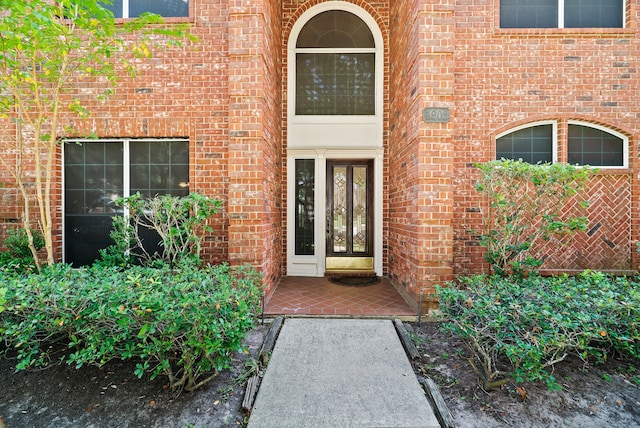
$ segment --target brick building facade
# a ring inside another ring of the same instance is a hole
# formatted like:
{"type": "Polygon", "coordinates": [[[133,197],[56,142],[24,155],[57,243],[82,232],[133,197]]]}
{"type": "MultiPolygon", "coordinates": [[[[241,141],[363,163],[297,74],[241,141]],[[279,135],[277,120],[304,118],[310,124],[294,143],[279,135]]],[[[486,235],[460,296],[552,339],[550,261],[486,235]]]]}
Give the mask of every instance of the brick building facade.
{"type": "MultiPolygon", "coordinates": [[[[364,270],[387,276],[406,299],[415,304],[421,291],[430,295],[435,284],[486,269],[474,230],[478,230],[487,205],[474,190],[475,162],[487,161],[505,153],[540,156],[535,145],[541,138],[550,161],[600,163],[600,172],[588,185],[590,229],[560,253],[549,250],[545,270],[596,269],[633,272],[638,266],[635,244],[638,240],[638,142],[640,124],[638,71],[640,0],[605,0],[594,13],[592,1],[560,0],[551,9],[536,1],[488,0],[367,0],[188,0],[188,17],[167,17],[167,21],[187,22],[200,40],[196,46],[159,52],[134,79],[123,78],[109,102],[88,105],[92,118],[76,125],[83,132],[93,131],[101,140],[85,142],[80,162],[71,153],[60,160],[55,197],[55,240],[59,258],[68,261],[75,231],[82,229],[71,217],[106,215],[105,206],[92,212],[87,203],[71,203],[73,190],[87,198],[92,189],[87,183],[71,184],[74,167],[87,171],[92,150],[102,143],[106,152],[125,152],[125,180],[135,189],[136,167],[153,171],[158,163],[177,177],[171,185],[148,186],[148,191],[183,188],[224,200],[224,210],[211,220],[215,233],[204,242],[207,260],[252,264],[262,270],[267,291],[272,291],[282,276],[321,276],[333,270],[364,270]],[[172,160],[154,160],[154,154],[166,151],[172,160]]],[[[0,171],[2,203],[0,221],[7,223],[19,217],[19,201],[4,171],[0,171]]],[[[6,137],[18,132],[11,123],[2,122],[1,131],[6,137]]],[[[88,89],[78,85],[80,97],[88,89]]]]}

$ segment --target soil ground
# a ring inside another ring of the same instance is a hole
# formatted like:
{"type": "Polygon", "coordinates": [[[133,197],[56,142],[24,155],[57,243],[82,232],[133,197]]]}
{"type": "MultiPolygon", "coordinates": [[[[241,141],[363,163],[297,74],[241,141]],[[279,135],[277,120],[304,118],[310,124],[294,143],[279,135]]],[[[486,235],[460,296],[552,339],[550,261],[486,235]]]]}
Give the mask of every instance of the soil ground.
{"type": "Polygon", "coordinates": [[[422,358],[413,365],[418,375],[431,377],[439,386],[442,394],[459,428],[476,428],[504,426],[541,428],[545,427],[622,427],[629,428],[640,427],[640,361],[629,361],[611,360],[602,365],[589,366],[577,358],[564,361],[555,366],[554,375],[562,387],[562,391],[550,392],[543,382],[533,382],[522,384],[508,384],[502,389],[489,392],[484,391],[468,361],[468,351],[459,339],[441,331],[439,323],[423,323],[420,327],[413,325],[418,337],[417,341],[422,358]]]}
{"type": "MultiPolygon", "coordinates": [[[[84,367],[78,370],[68,366],[55,366],[43,370],[14,372],[15,361],[10,358],[0,358],[0,428],[45,427],[175,427],[180,428],[203,427],[241,427],[246,425],[247,415],[241,408],[244,391],[243,374],[247,374],[246,361],[256,357],[269,326],[258,326],[247,336],[248,354],[238,353],[231,369],[223,372],[206,386],[195,392],[176,395],[167,389],[163,379],[138,379],[133,373],[135,365],[130,362],[112,362],[102,367],[84,367]]],[[[554,374],[563,386],[563,391],[549,392],[545,384],[529,383],[522,385],[526,396],[513,385],[488,393],[481,388],[466,358],[467,350],[458,339],[440,331],[438,323],[424,323],[420,326],[413,324],[422,358],[413,362],[417,376],[429,376],[440,386],[442,394],[460,428],[472,427],[476,428],[504,426],[531,427],[640,427],[640,362],[613,360],[601,366],[586,366],[578,359],[558,364],[554,374]]]]}

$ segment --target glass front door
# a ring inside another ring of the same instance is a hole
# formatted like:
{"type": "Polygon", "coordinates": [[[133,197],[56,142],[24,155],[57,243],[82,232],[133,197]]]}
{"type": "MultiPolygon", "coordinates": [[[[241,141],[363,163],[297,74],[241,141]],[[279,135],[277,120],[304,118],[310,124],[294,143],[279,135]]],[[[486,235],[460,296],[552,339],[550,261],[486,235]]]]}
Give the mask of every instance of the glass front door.
{"type": "Polygon", "coordinates": [[[327,224],[326,267],[327,271],[373,270],[373,160],[327,160],[327,224]]]}

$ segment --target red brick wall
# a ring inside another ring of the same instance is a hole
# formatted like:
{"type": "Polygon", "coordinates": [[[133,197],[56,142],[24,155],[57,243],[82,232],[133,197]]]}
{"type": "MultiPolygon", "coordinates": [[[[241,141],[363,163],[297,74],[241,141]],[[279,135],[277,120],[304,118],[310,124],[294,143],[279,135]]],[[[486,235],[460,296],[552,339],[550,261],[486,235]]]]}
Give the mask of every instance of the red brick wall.
{"type": "MultiPolygon", "coordinates": [[[[211,220],[215,232],[204,244],[204,257],[213,262],[229,260],[233,263],[250,263],[262,270],[267,286],[273,285],[279,277],[281,269],[281,206],[272,195],[280,193],[281,170],[280,89],[280,15],[279,2],[274,0],[239,1],[219,0],[199,0],[192,3],[191,32],[201,40],[185,47],[156,52],[153,59],[138,61],[140,68],[138,77],[132,80],[124,75],[108,103],[96,102],[91,95],[92,88],[101,88],[100,82],[79,82],[76,94],[82,98],[93,115],[85,122],[73,117],[63,118],[62,123],[75,125],[78,137],[94,131],[98,137],[187,137],[191,142],[191,190],[224,200],[224,209],[211,220]]],[[[1,171],[0,182],[9,183],[0,193],[0,200],[13,201],[15,192],[6,173],[1,171]]],[[[62,221],[58,207],[55,230],[60,258],[62,221]]],[[[54,203],[60,208],[61,185],[57,183],[54,203]]],[[[1,214],[5,218],[18,216],[17,209],[12,208],[1,214]]],[[[9,137],[16,131],[8,127],[2,135],[9,137]]]]}
{"type": "MultiPolygon", "coordinates": [[[[184,137],[190,139],[190,190],[220,199],[224,202],[224,207],[210,222],[215,232],[204,241],[203,256],[214,263],[231,259],[228,251],[229,209],[229,106],[231,102],[229,92],[229,36],[228,21],[229,17],[228,0],[203,0],[197,2],[198,8],[189,20],[191,32],[199,38],[199,42],[168,50],[156,50],[151,60],[135,60],[139,67],[138,77],[132,79],[124,75],[107,103],[96,102],[90,95],[85,95],[83,100],[92,114],[89,120],[81,121],[72,116],[66,120],[78,130],[76,135],[81,136],[93,131],[99,138],[184,137]]],[[[78,82],[78,95],[87,94],[87,88],[95,86],[96,82],[78,82]]],[[[58,221],[58,230],[61,237],[61,221],[58,221]]]]}
{"type": "Polygon", "coordinates": [[[430,301],[434,285],[452,279],[453,201],[452,175],[453,171],[452,123],[423,123],[421,113],[423,107],[444,107],[453,110],[453,51],[454,47],[453,2],[428,2],[415,0],[410,2],[393,2],[391,11],[390,96],[389,180],[389,274],[397,288],[416,303],[422,290],[426,301],[430,301]]]}
{"type": "Polygon", "coordinates": [[[229,30],[230,38],[230,56],[229,79],[230,84],[229,145],[229,255],[234,263],[248,262],[261,268],[267,291],[279,280],[282,267],[280,238],[282,231],[280,202],[273,196],[281,194],[281,141],[279,100],[280,74],[280,14],[278,1],[273,0],[230,0],[229,30]]]}
{"type": "Polygon", "coordinates": [[[499,1],[472,0],[458,3],[455,12],[455,134],[455,274],[465,274],[486,269],[476,237],[487,207],[472,187],[476,172],[471,163],[485,161],[495,158],[495,135],[514,126],[543,119],[558,120],[558,161],[567,162],[566,129],[567,120],[575,119],[611,127],[629,137],[629,170],[610,172],[603,170],[590,184],[584,197],[592,202],[590,213],[590,233],[580,234],[572,246],[556,251],[544,250],[548,257],[543,268],[548,269],[581,269],[587,267],[597,269],[624,270],[637,268],[634,244],[638,239],[638,218],[637,147],[640,115],[637,102],[639,94],[638,75],[640,48],[637,30],[638,0],[628,2],[628,28],[602,31],[562,29],[499,29],[499,1]]]}

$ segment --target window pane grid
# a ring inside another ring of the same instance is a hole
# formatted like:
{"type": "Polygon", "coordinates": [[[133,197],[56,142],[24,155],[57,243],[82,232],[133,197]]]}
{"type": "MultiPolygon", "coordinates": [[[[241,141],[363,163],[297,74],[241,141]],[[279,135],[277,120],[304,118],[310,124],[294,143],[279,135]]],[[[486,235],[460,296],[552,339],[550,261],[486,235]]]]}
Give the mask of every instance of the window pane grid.
{"type": "Polygon", "coordinates": [[[357,16],[349,12],[340,10],[333,10],[320,13],[307,22],[298,37],[296,47],[301,48],[374,48],[375,44],[372,33],[365,22],[357,16]]]}
{"type": "Polygon", "coordinates": [[[624,10],[625,4],[624,0],[500,0],[500,28],[624,28],[624,10]]]}
{"type": "Polygon", "coordinates": [[[624,166],[624,141],[620,138],[605,131],[581,125],[570,124],[568,136],[568,163],[572,164],[608,167],[620,167],[624,166]]]}
{"type": "Polygon", "coordinates": [[[102,7],[112,12],[115,18],[123,18],[121,17],[135,18],[146,12],[157,14],[164,17],[189,17],[189,0],[128,0],[128,2],[123,2],[123,0],[114,0],[112,4],[101,4],[102,7]]]}
{"type": "Polygon", "coordinates": [[[123,187],[122,176],[123,166],[122,161],[118,162],[114,161],[118,155],[122,159],[122,142],[92,142],[81,144],[65,144],[65,214],[82,214],[115,212],[114,201],[123,196],[123,187]]]}
{"type": "Polygon", "coordinates": [[[188,151],[188,143],[184,141],[168,142],[157,142],[149,141],[139,142],[130,142],[130,180],[132,193],[140,192],[143,197],[153,197],[157,195],[170,194],[176,196],[184,196],[188,194],[188,155],[184,156],[188,151]]]}
{"type": "MultiPolygon", "coordinates": [[[[76,266],[88,265],[99,257],[99,250],[105,248],[113,243],[109,235],[113,216],[122,214],[122,208],[116,206],[114,201],[125,195],[125,159],[129,159],[129,177],[132,182],[137,180],[137,186],[130,186],[133,192],[138,190],[145,196],[154,196],[158,194],[187,195],[189,191],[189,145],[187,140],[171,141],[136,141],[127,143],[122,141],[89,141],[76,144],[72,142],[64,145],[64,169],[65,261],[76,266]],[[128,157],[124,150],[129,147],[128,157]]],[[[147,236],[148,242],[157,241],[156,236],[147,236]]]]}
{"type": "Polygon", "coordinates": [[[520,159],[525,162],[533,164],[542,163],[551,163],[553,160],[553,126],[549,124],[529,127],[511,133],[497,139],[496,144],[496,159],[503,159],[501,158],[516,160],[520,159]]]}
{"type": "Polygon", "coordinates": [[[565,18],[564,27],[569,28],[621,28],[623,25],[623,0],[564,0],[564,14],[565,18]]]}
{"type": "Polygon", "coordinates": [[[324,53],[298,53],[296,60],[296,114],[301,115],[375,115],[375,53],[338,53],[334,54],[324,53]]]}
{"type": "Polygon", "coordinates": [[[558,26],[558,0],[501,0],[500,6],[500,22],[502,28],[553,28],[558,26]]]}

